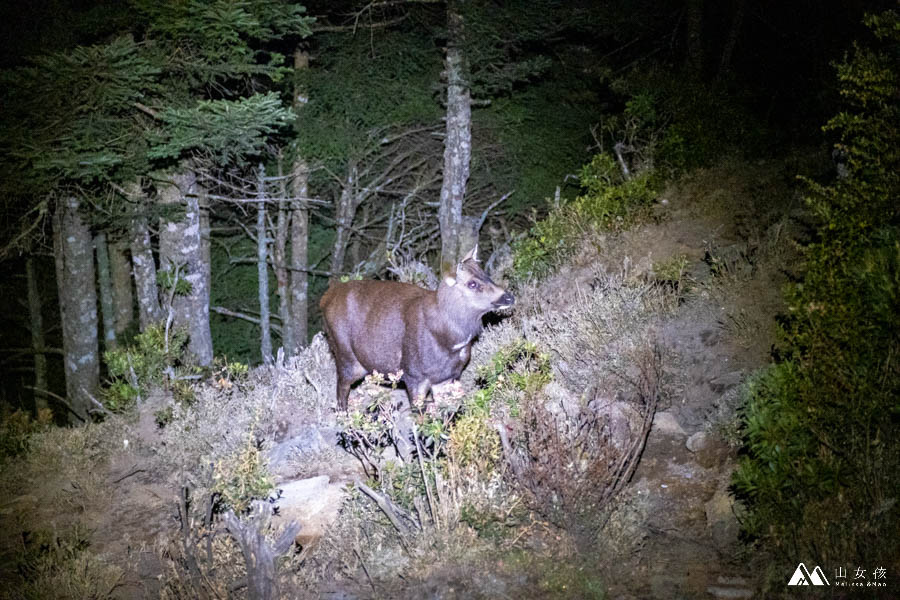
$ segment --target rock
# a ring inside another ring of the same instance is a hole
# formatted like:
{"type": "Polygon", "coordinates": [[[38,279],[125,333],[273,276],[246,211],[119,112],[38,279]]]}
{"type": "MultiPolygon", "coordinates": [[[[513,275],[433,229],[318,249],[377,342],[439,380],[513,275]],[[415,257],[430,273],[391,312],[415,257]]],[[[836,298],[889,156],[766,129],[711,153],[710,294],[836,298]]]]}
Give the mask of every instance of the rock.
{"type": "Polygon", "coordinates": [[[276,503],[280,515],[285,522],[296,521],[301,524],[301,529],[296,539],[298,544],[305,547],[318,541],[333,522],[337,519],[345,494],[343,485],[329,483],[329,476],[324,475],[305,479],[288,482],[279,486],[281,494],[276,503]]]}
{"type": "Polygon", "coordinates": [[[722,465],[728,458],[731,452],[727,444],[719,438],[706,432],[697,432],[688,438],[685,445],[694,455],[696,461],[705,468],[713,468],[722,465]]]}
{"type": "Polygon", "coordinates": [[[707,526],[711,538],[720,551],[726,551],[738,540],[739,524],[733,510],[734,499],[728,492],[729,482],[726,478],[721,484],[711,499],[705,503],[705,509],[707,526]]]}
{"type": "Polygon", "coordinates": [[[704,346],[709,347],[713,347],[719,344],[722,339],[722,334],[720,330],[712,329],[704,329],[699,335],[704,346]]]}
{"type": "Polygon", "coordinates": [[[274,473],[280,473],[282,466],[286,464],[293,453],[301,453],[305,455],[316,454],[337,447],[338,438],[336,428],[322,427],[312,424],[306,424],[301,426],[291,437],[273,446],[269,452],[269,462],[270,470],[274,473]]]}
{"type": "Polygon", "coordinates": [[[687,437],[686,433],[672,413],[665,411],[655,413],[653,421],[653,429],[660,433],[673,437],[687,437]]]}
{"type": "Polygon", "coordinates": [[[716,598],[729,599],[735,599],[752,598],[754,594],[752,588],[747,580],[741,577],[731,577],[719,576],[715,584],[708,587],[707,592],[716,598]]]}
{"type": "Polygon", "coordinates": [[[714,393],[721,394],[739,385],[743,378],[743,372],[739,370],[727,373],[714,378],[709,381],[709,385],[714,393]]]}
{"type": "Polygon", "coordinates": [[[624,450],[629,447],[640,431],[641,425],[641,416],[635,408],[628,402],[597,398],[595,410],[608,416],[610,436],[613,445],[619,450],[624,450]]]}

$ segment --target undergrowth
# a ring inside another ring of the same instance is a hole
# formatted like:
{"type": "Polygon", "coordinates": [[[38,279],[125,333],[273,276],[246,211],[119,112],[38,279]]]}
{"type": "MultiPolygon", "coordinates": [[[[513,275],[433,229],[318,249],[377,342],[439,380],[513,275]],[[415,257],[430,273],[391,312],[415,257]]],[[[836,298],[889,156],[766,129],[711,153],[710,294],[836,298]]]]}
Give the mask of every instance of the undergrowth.
{"type": "Polygon", "coordinates": [[[513,269],[515,276],[522,280],[532,277],[540,278],[546,275],[576,248],[585,233],[595,228],[620,230],[629,227],[648,210],[660,187],[661,182],[654,171],[648,170],[628,176],[623,173],[615,158],[608,153],[599,153],[589,163],[582,168],[579,179],[583,192],[572,201],[552,208],[547,216],[535,222],[528,235],[515,243],[513,269]]]}
{"type": "Polygon", "coordinates": [[[900,352],[900,190],[900,83],[895,60],[900,43],[900,20],[894,11],[866,18],[878,41],[876,49],[858,47],[836,68],[847,108],[828,123],[825,130],[838,136],[837,148],[847,157],[847,176],[826,184],[810,182],[807,202],[818,222],[817,238],[805,248],[806,270],[802,281],[788,288],[789,315],[782,324],[779,348],[780,362],[756,375],[745,391],[748,399],[743,422],[746,453],[734,478],[735,487],[746,504],[745,533],[766,551],[788,560],[813,559],[824,565],[851,564],[888,566],[900,560],[900,508],[900,369],[896,358],[900,352]]]}
{"type": "Polygon", "coordinates": [[[116,590],[122,585],[125,573],[121,568],[101,559],[90,551],[89,532],[82,527],[77,526],[60,533],[42,530],[23,535],[20,551],[16,557],[16,572],[18,581],[1,592],[0,597],[9,600],[49,598],[64,600],[80,600],[88,598],[96,600],[111,600],[116,597],[116,590]]]}
{"type": "MultiPolygon", "coordinates": [[[[149,325],[145,331],[136,335],[131,343],[121,348],[105,351],[104,357],[109,379],[102,393],[105,407],[114,412],[120,412],[128,409],[154,386],[160,386],[167,381],[175,378],[175,368],[186,364],[186,350],[188,335],[186,330],[176,329],[168,334],[163,324],[149,325]]],[[[183,393],[190,394],[189,389],[184,388],[183,393]]]]}

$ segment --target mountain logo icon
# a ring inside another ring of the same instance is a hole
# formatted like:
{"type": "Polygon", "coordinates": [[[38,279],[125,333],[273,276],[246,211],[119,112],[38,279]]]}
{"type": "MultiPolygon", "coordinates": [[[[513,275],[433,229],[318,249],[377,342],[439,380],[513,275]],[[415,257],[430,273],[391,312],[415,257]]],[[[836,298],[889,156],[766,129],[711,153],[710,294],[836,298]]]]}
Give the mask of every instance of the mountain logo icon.
{"type": "Polygon", "coordinates": [[[800,586],[813,585],[817,586],[826,585],[830,585],[823,572],[818,565],[811,573],[801,561],[788,582],[788,586],[800,586]]]}

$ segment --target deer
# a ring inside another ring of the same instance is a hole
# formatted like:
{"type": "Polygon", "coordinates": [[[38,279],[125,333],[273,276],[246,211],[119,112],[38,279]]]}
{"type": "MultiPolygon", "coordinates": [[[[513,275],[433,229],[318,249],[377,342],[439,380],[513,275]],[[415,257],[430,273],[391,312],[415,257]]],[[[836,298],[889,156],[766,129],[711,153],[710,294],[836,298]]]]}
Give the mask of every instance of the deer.
{"type": "Polygon", "coordinates": [[[320,301],[325,331],[337,368],[336,400],[338,410],[347,410],[350,388],[354,383],[373,371],[385,374],[401,372],[411,406],[421,406],[433,385],[459,378],[470,357],[472,344],[483,328],[482,318],[486,313],[505,310],[515,305],[513,296],[491,280],[478,264],[476,244],[456,266],[455,273],[445,274],[435,291],[407,283],[376,280],[333,282],[320,301]]]}

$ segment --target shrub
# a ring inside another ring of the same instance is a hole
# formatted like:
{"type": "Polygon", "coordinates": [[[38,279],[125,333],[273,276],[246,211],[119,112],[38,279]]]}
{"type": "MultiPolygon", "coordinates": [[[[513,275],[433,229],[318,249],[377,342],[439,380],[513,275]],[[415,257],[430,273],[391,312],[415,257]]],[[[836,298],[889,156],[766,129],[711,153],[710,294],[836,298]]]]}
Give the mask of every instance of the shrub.
{"type": "Polygon", "coordinates": [[[395,409],[390,390],[378,384],[388,383],[395,389],[401,374],[390,374],[387,379],[378,373],[369,376],[363,389],[367,404],[360,410],[353,410],[342,420],[341,443],[360,459],[371,482],[358,487],[378,504],[406,544],[413,532],[449,531],[460,521],[468,523],[482,535],[497,540],[520,521],[520,514],[515,512],[516,496],[509,493],[501,475],[501,446],[496,424],[517,407],[519,399],[523,394],[537,393],[550,378],[549,358],[525,340],[518,340],[498,351],[479,371],[481,388],[467,396],[458,385],[435,390],[434,401],[418,407],[410,417],[395,409]],[[415,451],[409,456],[400,455],[390,459],[389,447],[402,445],[398,436],[413,436],[415,451]]]}
{"type": "Polygon", "coordinates": [[[746,453],[735,475],[736,489],[747,504],[746,532],[767,548],[791,557],[806,556],[822,562],[859,563],[888,561],[900,555],[898,499],[900,492],[900,368],[895,358],[900,352],[900,144],[898,127],[900,88],[895,59],[900,43],[900,20],[894,11],[866,18],[884,47],[881,51],[858,48],[838,66],[838,77],[848,106],[824,128],[841,136],[837,146],[848,158],[848,175],[827,185],[809,182],[808,204],[819,221],[818,238],[806,248],[807,268],[802,282],[788,289],[789,316],[783,324],[780,344],[783,361],[759,374],[746,389],[748,399],[743,418],[746,453]]]}
{"type": "Polygon", "coordinates": [[[626,176],[612,155],[606,152],[595,155],[591,162],[584,166],[578,176],[583,193],[570,203],[554,207],[546,217],[535,222],[528,235],[515,243],[513,268],[516,276],[522,279],[532,276],[543,277],[562,259],[570,253],[583,233],[593,228],[616,230],[628,227],[637,219],[644,215],[658,192],[660,182],[654,171],[647,170],[626,176]]]}
{"type": "Polygon", "coordinates": [[[99,600],[118,598],[117,589],[123,584],[124,576],[122,569],[106,562],[89,551],[89,532],[80,527],[76,527],[59,534],[43,530],[28,533],[22,536],[22,544],[18,554],[16,568],[12,570],[18,576],[17,584],[4,591],[4,598],[56,598],[67,600],[89,598],[99,600]]]}
{"type": "Polygon", "coordinates": [[[103,393],[105,406],[112,411],[122,411],[131,407],[136,399],[154,385],[161,385],[166,379],[168,374],[173,376],[175,367],[184,364],[185,352],[188,336],[185,330],[172,330],[167,340],[164,324],[150,325],[145,331],[135,336],[132,343],[124,347],[104,352],[104,358],[110,380],[103,393]]]}
{"type": "Polygon", "coordinates": [[[711,83],[685,77],[664,67],[630,70],[627,75],[613,82],[613,90],[629,98],[646,98],[640,114],[651,115],[653,119],[645,122],[655,125],[659,132],[656,144],[655,163],[658,167],[680,172],[708,165],[739,148],[751,154],[765,148],[772,136],[770,131],[758,117],[753,116],[748,98],[742,98],[741,91],[723,81],[711,83]]]}
{"type": "Polygon", "coordinates": [[[32,435],[49,427],[52,423],[52,413],[50,409],[44,408],[39,411],[37,417],[33,418],[29,412],[18,410],[9,414],[4,414],[0,420],[0,458],[15,457],[25,452],[28,448],[28,442],[32,435]]]}
{"type": "Polygon", "coordinates": [[[274,488],[274,482],[267,466],[267,459],[256,436],[257,423],[254,423],[246,434],[245,443],[230,456],[216,462],[213,471],[214,484],[212,490],[223,504],[238,514],[246,512],[254,499],[267,499],[274,488]]]}

